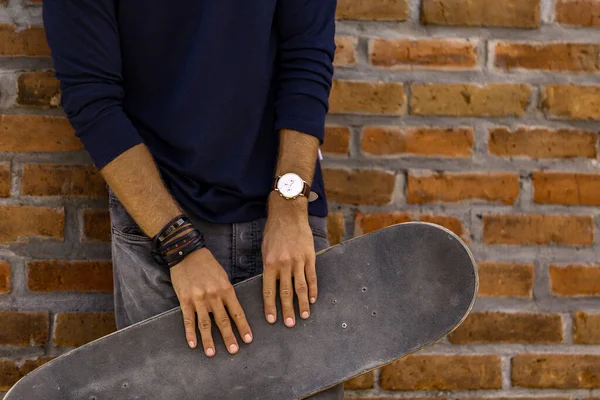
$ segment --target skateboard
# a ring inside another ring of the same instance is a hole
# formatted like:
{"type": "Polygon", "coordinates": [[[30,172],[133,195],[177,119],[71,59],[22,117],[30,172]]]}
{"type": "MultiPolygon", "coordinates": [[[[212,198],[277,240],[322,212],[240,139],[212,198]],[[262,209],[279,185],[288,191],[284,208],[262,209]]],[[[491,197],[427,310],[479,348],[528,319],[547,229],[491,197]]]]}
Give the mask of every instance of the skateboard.
{"type": "Polygon", "coordinates": [[[207,358],[201,349],[190,349],[186,343],[180,308],[176,308],[75,349],[42,366],[20,380],[6,395],[5,400],[49,400],[82,399],[86,400],[141,399],[213,400],[240,399],[282,400],[303,399],[352,378],[390,363],[439,340],[455,329],[468,316],[476,297],[478,284],[475,261],[466,245],[451,231],[433,224],[415,222],[391,226],[350,240],[317,253],[317,273],[319,281],[319,298],[311,308],[311,317],[307,320],[298,319],[295,328],[285,328],[280,315],[275,325],[268,324],[263,316],[262,276],[235,285],[235,290],[253,330],[254,342],[246,346],[240,339],[240,351],[235,355],[228,355],[216,328],[213,333],[216,344],[216,356],[207,358]]]}

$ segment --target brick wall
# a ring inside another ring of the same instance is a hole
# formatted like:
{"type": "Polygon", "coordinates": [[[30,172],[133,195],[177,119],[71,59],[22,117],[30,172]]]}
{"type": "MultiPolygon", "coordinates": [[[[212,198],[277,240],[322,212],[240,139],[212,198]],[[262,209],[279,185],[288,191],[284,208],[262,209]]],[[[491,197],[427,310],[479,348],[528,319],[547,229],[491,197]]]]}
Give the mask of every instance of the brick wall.
{"type": "MultiPolygon", "coordinates": [[[[480,297],[470,318],[448,338],[424,351],[348,383],[348,397],[388,399],[399,398],[546,398],[567,399],[600,398],[600,269],[598,233],[600,196],[597,133],[600,116],[600,0],[339,0],[337,69],[325,146],[325,173],[332,212],[329,220],[333,242],[399,222],[418,220],[442,224],[466,239],[480,263],[480,297]]],[[[58,106],[60,96],[40,21],[40,0],[0,0],[0,311],[0,393],[21,376],[54,356],[113,330],[109,229],[104,186],[58,106]]]]}

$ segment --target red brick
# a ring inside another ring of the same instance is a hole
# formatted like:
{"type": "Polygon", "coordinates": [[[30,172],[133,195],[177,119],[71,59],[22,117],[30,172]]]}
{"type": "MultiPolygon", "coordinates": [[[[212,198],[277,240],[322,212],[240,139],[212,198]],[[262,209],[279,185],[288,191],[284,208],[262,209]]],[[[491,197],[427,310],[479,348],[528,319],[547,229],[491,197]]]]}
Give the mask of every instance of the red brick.
{"type": "Polygon", "coordinates": [[[111,238],[111,223],[108,209],[85,209],[83,212],[83,220],[84,224],[82,241],[101,241],[108,242],[111,238]]]}
{"type": "Polygon", "coordinates": [[[583,312],[576,312],[574,316],[574,343],[579,344],[585,344],[589,345],[596,344],[600,344],[600,314],[591,314],[583,312]]]}
{"type": "Polygon", "coordinates": [[[50,50],[47,43],[44,29],[40,26],[32,26],[18,31],[15,25],[5,23],[0,25],[0,56],[17,56],[50,57],[50,50]]]}
{"type": "Polygon", "coordinates": [[[116,330],[114,313],[60,313],[56,315],[53,343],[58,346],[80,346],[109,334],[116,330]]]}
{"type": "Polygon", "coordinates": [[[519,194],[519,175],[506,173],[446,173],[430,175],[416,175],[409,172],[407,186],[407,202],[415,204],[438,202],[447,202],[452,203],[464,201],[477,200],[492,202],[496,202],[507,205],[514,204],[519,194]]]}
{"type": "Polygon", "coordinates": [[[11,268],[9,262],[0,261],[0,294],[6,294],[11,292],[11,268]]]}
{"type": "Polygon", "coordinates": [[[0,206],[0,243],[23,242],[27,242],[32,237],[55,239],[64,240],[64,210],[41,207],[29,206],[0,206]]]}
{"type": "Polygon", "coordinates": [[[0,163],[0,197],[6,197],[10,196],[11,186],[11,171],[9,163],[0,163]]]}
{"type": "Polygon", "coordinates": [[[425,38],[427,39],[372,39],[369,43],[369,56],[370,62],[373,66],[382,68],[403,69],[451,69],[457,70],[474,69],[477,65],[477,43],[469,40],[457,39],[425,38]]]}
{"type": "Polygon", "coordinates": [[[325,129],[325,137],[323,145],[321,146],[321,150],[325,153],[333,154],[338,155],[348,155],[349,151],[350,133],[349,127],[335,126],[327,126],[325,129]]]}
{"type": "Polygon", "coordinates": [[[542,96],[541,105],[548,115],[553,117],[578,120],[600,120],[600,86],[588,86],[565,84],[558,84],[554,85],[548,85],[544,87],[542,96]]]}
{"type": "Polygon", "coordinates": [[[5,359],[0,359],[0,391],[8,391],[15,383],[26,375],[47,362],[53,359],[53,357],[40,357],[33,359],[29,359],[22,362],[18,363],[13,360],[5,359]]]}
{"type": "Polygon", "coordinates": [[[107,197],[108,195],[105,182],[95,166],[91,165],[65,165],[43,164],[28,164],[24,166],[22,181],[22,194],[33,196],[75,196],[99,198],[107,197]]]}
{"type": "Polygon", "coordinates": [[[531,87],[525,84],[489,84],[482,86],[470,84],[418,83],[411,85],[411,100],[410,113],[414,115],[430,115],[476,117],[493,117],[524,116],[531,96],[531,87]]]}
{"type": "Polygon", "coordinates": [[[77,261],[55,260],[41,260],[28,262],[28,289],[35,292],[67,292],[71,291],[84,292],[112,292],[113,285],[112,266],[111,261],[77,261]]]}
{"type": "Polygon", "coordinates": [[[578,355],[556,354],[519,354],[512,359],[512,380],[513,386],[517,386],[535,388],[555,388],[559,389],[578,388],[583,388],[587,389],[600,388],[600,355],[578,355]]]}
{"type": "Polygon", "coordinates": [[[594,206],[600,205],[600,174],[569,173],[534,171],[532,175],[532,179],[534,188],[534,202],[542,204],[585,205],[594,206]]]}
{"type": "Polygon", "coordinates": [[[381,375],[381,387],[385,390],[464,390],[487,389],[500,389],[502,386],[500,358],[494,355],[477,356],[471,355],[455,355],[451,356],[441,355],[411,355],[382,368],[381,375]]]}
{"type": "Polygon", "coordinates": [[[373,388],[374,384],[374,376],[373,372],[369,372],[355,378],[345,382],[345,389],[349,390],[368,389],[373,388]]]}
{"type": "Polygon", "coordinates": [[[352,66],[356,64],[358,38],[350,36],[336,36],[335,39],[336,47],[334,63],[334,67],[348,67],[352,66]]]}
{"type": "Polygon", "coordinates": [[[335,80],[333,83],[330,98],[330,113],[335,114],[372,114],[395,115],[403,115],[406,110],[406,104],[407,100],[403,84],[394,82],[375,82],[361,81],[335,80]]]}
{"type": "Polygon", "coordinates": [[[48,341],[49,325],[49,317],[47,312],[22,312],[0,311],[0,346],[39,346],[44,344],[48,341]]]}
{"type": "Polygon", "coordinates": [[[484,313],[471,313],[463,323],[453,332],[449,336],[450,342],[454,344],[493,343],[561,343],[563,339],[562,320],[560,314],[507,313],[497,312],[488,312],[484,313]]]}
{"type": "Polygon", "coordinates": [[[486,0],[422,0],[422,6],[421,21],[425,24],[460,26],[481,26],[527,28],[538,28],[540,24],[540,0],[497,0],[493,2],[486,0]]]}
{"type": "Polygon", "coordinates": [[[17,104],[24,106],[51,107],[56,107],[60,106],[60,88],[59,82],[55,77],[55,72],[27,72],[20,74],[18,80],[18,91],[17,104]]]}
{"type": "Polygon", "coordinates": [[[475,139],[473,129],[468,127],[451,128],[417,127],[404,128],[391,126],[368,126],[363,129],[361,146],[363,153],[380,156],[409,155],[431,157],[446,157],[467,158],[472,156],[475,139]]]}
{"type": "Polygon", "coordinates": [[[598,63],[598,54],[600,51],[600,45],[589,43],[527,43],[501,42],[494,45],[495,56],[494,61],[495,67],[509,71],[514,69],[537,70],[560,72],[598,72],[600,69],[600,63],[598,63]]]}
{"type": "Polygon", "coordinates": [[[509,245],[548,245],[553,244],[575,246],[586,246],[592,244],[594,236],[593,220],[592,216],[578,215],[484,215],[483,220],[483,243],[494,245],[502,244],[509,245]]]}
{"type": "Polygon", "coordinates": [[[554,294],[560,296],[600,296],[600,265],[580,265],[574,264],[572,265],[550,265],[549,269],[551,284],[551,289],[554,294]]]}
{"type": "Polygon", "coordinates": [[[522,264],[499,262],[478,262],[479,280],[479,296],[484,297],[503,297],[532,298],[532,294],[534,283],[534,264],[522,264]]]}
{"type": "Polygon", "coordinates": [[[338,212],[332,213],[330,212],[327,217],[328,227],[328,237],[329,241],[332,246],[340,243],[346,234],[345,229],[344,214],[338,212]]]}
{"type": "Polygon", "coordinates": [[[460,219],[456,217],[450,216],[423,214],[412,215],[408,213],[400,212],[389,213],[357,214],[355,218],[355,226],[356,234],[366,234],[392,225],[414,221],[426,222],[436,224],[445,227],[464,239],[466,235],[466,231],[460,219]]]}
{"type": "Polygon", "coordinates": [[[569,130],[565,129],[553,130],[541,127],[521,127],[513,131],[503,127],[492,128],[489,132],[489,150],[492,155],[510,157],[520,156],[538,159],[567,158],[582,157],[595,159],[597,155],[597,145],[598,135],[594,132],[589,132],[578,130],[569,130]]]}
{"type": "Polygon", "coordinates": [[[384,20],[405,21],[408,17],[408,7],[407,0],[371,0],[367,3],[362,0],[337,0],[336,18],[340,19],[363,20],[384,20]]]}
{"type": "Polygon", "coordinates": [[[596,0],[556,0],[556,6],[555,13],[557,22],[562,24],[589,27],[596,27],[600,26],[600,3],[596,0]]]}
{"type": "Polygon", "coordinates": [[[75,135],[72,127],[66,118],[62,117],[25,115],[0,115],[0,151],[11,152],[63,152],[79,150],[83,148],[81,141],[75,135]]]}
{"type": "Polygon", "coordinates": [[[393,172],[371,169],[360,169],[356,170],[338,169],[324,169],[323,172],[325,183],[327,199],[332,202],[354,204],[386,204],[391,202],[395,184],[395,175],[393,172]]]}

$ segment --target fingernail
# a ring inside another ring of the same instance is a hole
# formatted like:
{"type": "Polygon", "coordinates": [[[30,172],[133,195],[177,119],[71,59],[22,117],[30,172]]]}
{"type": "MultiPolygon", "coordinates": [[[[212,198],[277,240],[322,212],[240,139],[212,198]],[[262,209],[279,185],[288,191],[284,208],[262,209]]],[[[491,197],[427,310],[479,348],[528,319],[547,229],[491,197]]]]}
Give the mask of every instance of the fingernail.
{"type": "Polygon", "coordinates": [[[288,327],[292,327],[294,324],[294,320],[291,318],[287,318],[286,320],[286,324],[288,327]]]}
{"type": "Polygon", "coordinates": [[[305,310],[302,314],[302,318],[307,319],[309,317],[309,313],[306,311],[305,310]]]}
{"type": "Polygon", "coordinates": [[[313,298],[310,298],[310,303],[313,304],[316,302],[316,298],[315,297],[311,297],[313,298]]]}
{"type": "Polygon", "coordinates": [[[189,343],[188,343],[190,348],[195,348],[195,343],[193,341],[189,341],[189,343]]]}
{"type": "Polygon", "coordinates": [[[246,343],[250,343],[252,340],[252,336],[250,334],[246,334],[244,337],[244,339],[246,343]]]}
{"type": "Polygon", "coordinates": [[[233,353],[237,352],[238,348],[237,345],[233,344],[231,345],[230,345],[229,349],[231,353],[233,353]]]}
{"type": "Polygon", "coordinates": [[[274,323],[275,321],[275,317],[273,315],[269,314],[267,317],[268,322],[270,323],[274,323]]]}
{"type": "Polygon", "coordinates": [[[215,354],[213,349],[212,348],[208,348],[206,351],[206,355],[210,357],[211,357],[215,354]]]}

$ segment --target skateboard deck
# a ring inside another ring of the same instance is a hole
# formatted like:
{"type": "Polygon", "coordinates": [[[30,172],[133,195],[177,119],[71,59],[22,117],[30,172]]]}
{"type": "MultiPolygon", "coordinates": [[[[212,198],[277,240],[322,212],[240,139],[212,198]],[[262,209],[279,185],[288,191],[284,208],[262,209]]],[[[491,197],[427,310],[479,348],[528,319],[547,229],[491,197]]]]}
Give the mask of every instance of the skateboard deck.
{"type": "Polygon", "coordinates": [[[387,364],[437,341],[455,329],[469,314],[476,297],[478,284],[475,261],[461,239],[447,229],[427,223],[406,223],[375,231],[322,251],[317,256],[317,272],[319,280],[319,299],[311,308],[311,317],[307,320],[298,319],[293,329],[284,326],[280,314],[275,325],[268,324],[263,316],[262,277],[258,276],[234,286],[253,331],[253,343],[246,345],[240,340],[240,351],[235,355],[228,355],[216,328],[213,332],[216,344],[216,356],[208,359],[201,349],[190,349],[186,343],[180,309],[176,308],[80,347],[42,366],[20,380],[6,395],[5,400],[60,399],[108,400],[119,399],[208,399],[212,400],[231,399],[289,400],[305,398],[354,377],[387,364]]]}

